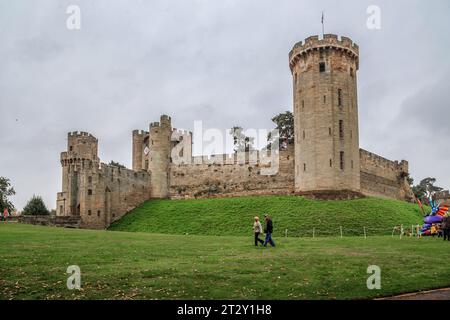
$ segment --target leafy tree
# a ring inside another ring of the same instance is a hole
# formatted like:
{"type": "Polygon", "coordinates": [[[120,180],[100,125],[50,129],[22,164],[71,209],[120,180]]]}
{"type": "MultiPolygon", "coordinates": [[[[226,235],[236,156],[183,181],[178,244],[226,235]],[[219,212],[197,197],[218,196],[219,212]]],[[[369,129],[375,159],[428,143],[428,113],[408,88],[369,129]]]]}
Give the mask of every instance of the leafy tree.
{"type": "Polygon", "coordinates": [[[413,186],[414,183],[414,179],[411,177],[409,173],[405,172],[401,172],[399,177],[402,179],[406,179],[406,183],[407,182],[409,186],[413,186]]]}
{"type": "Polygon", "coordinates": [[[10,212],[14,212],[15,208],[13,204],[8,198],[9,197],[15,195],[15,191],[13,187],[11,185],[10,180],[4,177],[0,177],[0,209],[3,214],[3,212],[5,208],[10,212]]]}
{"type": "Polygon", "coordinates": [[[288,111],[287,111],[283,113],[281,113],[272,118],[272,121],[276,124],[276,128],[279,132],[280,140],[280,142],[286,141],[289,145],[294,143],[294,117],[292,112],[288,111]]]}
{"type": "Polygon", "coordinates": [[[407,182],[408,182],[409,186],[413,186],[414,182],[414,180],[409,174],[409,172],[406,178],[407,182]]]}
{"type": "Polygon", "coordinates": [[[22,213],[25,215],[46,215],[51,214],[45,205],[45,204],[42,198],[43,197],[33,195],[32,199],[30,200],[29,200],[22,213]]]}
{"type": "Polygon", "coordinates": [[[120,168],[126,169],[126,166],[118,162],[116,162],[112,160],[111,160],[109,164],[110,166],[114,166],[120,168]]]}
{"type": "Polygon", "coordinates": [[[243,132],[243,128],[238,126],[234,126],[231,130],[230,128],[230,133],[233,137],[234,149],[235,152],[246,152],[254,149],[253,144],[254,146],[254,137],[250,137],[246,136],[243,132]]]}
{"type": "Polygon", "coordinates": [[[444,189],[435,185],[437,179],[429,177],[424,179],[420,182],[420,183],[412,188],[412,190],[416,197],[421,200],[428,199],[429,197],[433,197],[436,193],[440,192],[444,189]]]}
{"type": "MultiPolygon", "coordinates": [[[[279,144],[280,146],[293,144],[295,135],[294,130],[294,120],[293,113],[289,111],[281,113],[272,118],[272,121],[276,124],[276,128],[279,134],[279,144]]],[[[269,142],[266,148],[270,150],[274,141],[275,137],[272,137],[272,133],[269,133],[267,138],[269,142]]]]}

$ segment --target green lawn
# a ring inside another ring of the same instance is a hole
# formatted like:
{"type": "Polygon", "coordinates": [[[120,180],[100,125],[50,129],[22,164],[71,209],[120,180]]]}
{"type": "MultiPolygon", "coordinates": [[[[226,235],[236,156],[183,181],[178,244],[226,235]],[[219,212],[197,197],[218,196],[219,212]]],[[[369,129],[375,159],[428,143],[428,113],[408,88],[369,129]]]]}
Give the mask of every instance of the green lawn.
{"type": "Polygon", "coordinates": [[[341,225],[345,235],[363,235],[365,226],[368,235],[390,235],[394,226],[403,225],[410,229],[412,225],[423,224],[423,218],[417,205],[399,201],[385,199],[369,198],[345,201],[327,201],[311,200],[295,196],[263,196],[261,197],[252,197],[186,200],[152,200],[145,203],[111,226],[110,230],[174,234],[221,235],[246,236],[251,230],[254,215],[262,217],[265,212],[273,216],[276,236],[284,235],[287,228],[289,235],[294,237],[303,236],[312,236],[314,227],[316,236],[339,236],[341,225]]]}
{"type": "Polygon", "coordinates": [[[215,236],[171,235],[66,229],[0,223],[0,299],[227,299],[344,299],[367,298],[445,286],[450,286],[450,244],[437,239],[393,238],[389,236],[364,238],[360,237],[328,238],[275,238],[278,246],[274,248],[253,248],[251,236],[215,236]],[[77,265],[81,268],[82,290],[77,292],[66,290],[66,268],[70,265],[77,265]],[[369,265],[378,265],[382,271],[382,291],[371,291],[366,288],[366,270],[369,265]]]}

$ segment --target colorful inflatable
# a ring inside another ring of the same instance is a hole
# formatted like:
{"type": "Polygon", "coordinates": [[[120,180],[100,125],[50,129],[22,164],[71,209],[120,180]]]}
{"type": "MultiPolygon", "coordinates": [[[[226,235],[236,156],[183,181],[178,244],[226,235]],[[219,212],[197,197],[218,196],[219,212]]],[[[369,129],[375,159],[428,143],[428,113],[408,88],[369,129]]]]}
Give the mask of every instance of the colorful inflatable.
{"type": "Polygon", "coordinates": [[[431,207],[431,213],[424,218],[424,224],[422,227],[421,231],[421,235],[425,236],[431,234],[431,228],[433,224],[438,224],[442,222],[443,218],[449,211],[449,206],[447,205],[441,205],[440,203],[436,203],[430,196],[429,200],[429,204],[431,207]]]}

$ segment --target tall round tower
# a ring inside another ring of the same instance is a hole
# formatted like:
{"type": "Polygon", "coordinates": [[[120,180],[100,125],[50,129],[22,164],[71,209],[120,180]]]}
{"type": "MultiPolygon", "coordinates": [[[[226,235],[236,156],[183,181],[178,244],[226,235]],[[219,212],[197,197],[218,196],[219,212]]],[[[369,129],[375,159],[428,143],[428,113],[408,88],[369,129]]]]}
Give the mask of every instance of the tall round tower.
{"type": "Polygon", "coordinates": [[[155,122],[150,124],[149,139],[149,161],[148,170],[151,174],[151,193],[153,198],[165,198],[169,197],[169,175],[171,147],[171,137],[172,133],[171,118],[165,115],[161,115],[160,122],[155,122]]]}
{"type": "Polygon", "coordinates": [[[359,67],[359,48],[351,39],[344,37],[340,39],[335,35],[326,35],[320,41],[318,36],[313,36],[306,39],[304,43],[300,42],[295,45],[289,56],[289,63],[293,77],[294,99],[295,151],[295,187],[297,192],[304,193],[327,191],[343,191],[360,192],[360,164],[358,118],[357,89],[357,71],[359,67]]]}

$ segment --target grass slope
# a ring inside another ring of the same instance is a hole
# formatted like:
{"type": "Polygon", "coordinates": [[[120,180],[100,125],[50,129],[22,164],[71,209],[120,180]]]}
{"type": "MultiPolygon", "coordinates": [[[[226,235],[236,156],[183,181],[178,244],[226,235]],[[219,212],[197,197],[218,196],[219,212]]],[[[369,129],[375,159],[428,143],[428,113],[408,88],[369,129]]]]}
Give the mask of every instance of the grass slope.
{"type": "Polygon", "coordinates": [[[176,234],[219,235],[245,235],[250,233],[254,216],[268,213],[273,217],[275,229],[275,236],[284,235],[286,228],[289,236],[312,236],[312,231],[315,227],[315,235],[336,236],[340,234],[340,225],[345,235],[362,235],[365,227],[368,235],[381,235],[390,234],[394,226],[402,224],[406,226],[421,224],[423,219],[416,205],[393,200],[372,198],[344,201],[321,201],[292,196],[263,196],[261,197],[250,197],[188,200],[152,200],[145,203],[131,212],[110,227],[110,230],[176,234]]]}
{"type": "Polygon", "coordinates": [[[363,238],[359,237],[337,238],[279,238],[277,248],[256,248],[251,245],[251,237],[225,237],[170,235],[66,229],[0,223],[0,299],[218,299],[336,299],[369,298],[450,285],[450,269],[448,263],[450,256],[449,244],[437,239],[395,238],[388,236],[363,238]],[[69,265],[78,265],[81,270],[81,291],[71,291],[66,288],[66,270],[69,265]],[[367,267],[374,264],[381,268],[381,290],[367,290],[367,267]]]}

